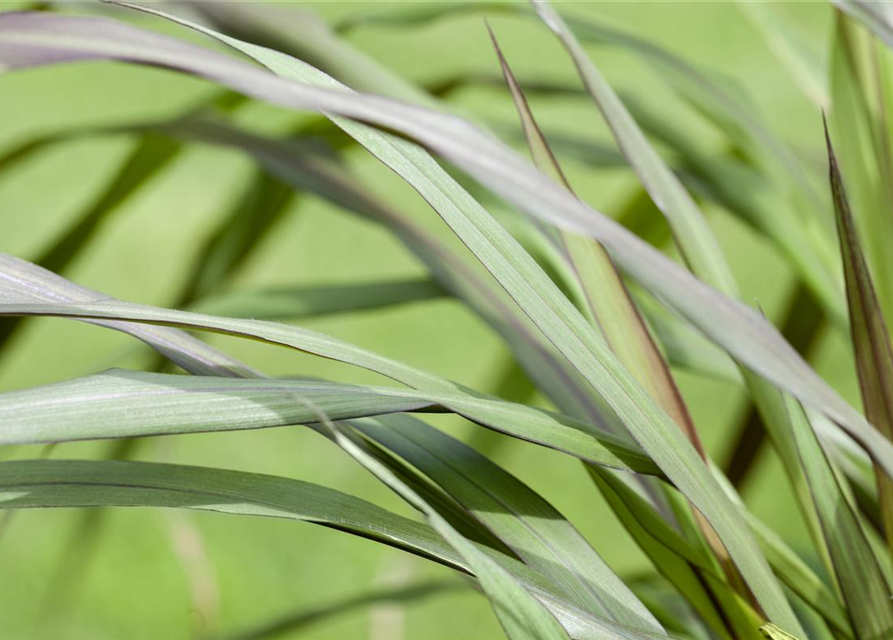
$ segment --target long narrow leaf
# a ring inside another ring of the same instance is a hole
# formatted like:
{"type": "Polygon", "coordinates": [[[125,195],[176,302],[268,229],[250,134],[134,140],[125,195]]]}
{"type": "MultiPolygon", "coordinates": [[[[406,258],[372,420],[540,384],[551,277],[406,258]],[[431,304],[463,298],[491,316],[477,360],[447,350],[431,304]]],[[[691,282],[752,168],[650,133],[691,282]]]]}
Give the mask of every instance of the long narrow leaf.
{"type": "MultiPolygon", "coordinates": [[[[311,483],[278,477],[210,468],[139,462],[48,460],[0,462],[0,509],[96,507],[157,507],[201,510],[231,514],[282,518],[318,524],[392,546],[467,573],[473,572],[466,561],[429,526],[393,513],[355,497],[311,483]]],[[[516,577],[525,587],[535,593],[571,632],[572,637],[582,640],[652,640],[661,636],[635,632],[583,613],[554,594],[538,574],[512,558],[480,547],[480,552],[516,577]]]]}
{"type": "MultiPolygon", "coordinates": [[[[859,381],[866,417],[887,439],[893,438],[893,351],[887,326],[876,295],[870,272],[862,251],[842,179],[828,132],[826,128],[830,181],[837,220],[840,248],[843,262],[851,322],[851,335],[859,381]]],[[[893,551],[893,482],[878,469],[878,500],[889,548],[893,551]]]]}
{"type": "Polygon", "coordinates": [[[842,490],[835,471],[829,462],[801,406],[794,400],[787,398],[786,403],[789,412],[800,457],[813,497],[837,577],[855,633],[860,640],[879,640],[893,635],[893,604],[890,599],[890,590],[854,510],[842,490]]]}
{"type": "Polygon", "coordinates": [[[433,394],[393,388],[306,381],[274,380],[243,380],[205,376],[183,376],[125,371],[121,370],[40,387],[0,394],[0,442],[7,444],[64,441],[259,428],[316,422],[319,410],[337,420],[405,411],[434,410],[449,405],[470,419],[529,440],[540,438],[564,444],[597,464],[611,464],[621,469],[657,473],[655,465],[633,447],[611,436],[593,437],[584,423],[527,406],[457,394],[433,394]]]}

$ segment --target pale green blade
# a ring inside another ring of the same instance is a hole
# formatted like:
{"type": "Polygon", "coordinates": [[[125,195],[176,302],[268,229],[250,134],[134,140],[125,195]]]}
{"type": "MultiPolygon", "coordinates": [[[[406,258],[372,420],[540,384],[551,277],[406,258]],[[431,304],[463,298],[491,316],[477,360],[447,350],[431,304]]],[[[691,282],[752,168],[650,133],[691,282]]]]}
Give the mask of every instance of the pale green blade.
{"type": "MultiPolygon", "coordinates": [[[[393,513],[355,497],[321,486],[293,479],[218,469],[142,462],[59,460],[0,461],[0,509],[111,507],[156,507],[200,510],[231,514],[281,518],[317,524],[395,547],[464,572],[473,572],[466,561],[429,526],[393,513]]],[[[573,637],[582,640],[653,640],[662,636],[635,632],[582,612],[554,594],[541,576],[516,560],[483,547],[476,548],[529,589],[570,629],[573,637]]]]}
{"type": "Polygon", "coordinates": [[[674,230],[674,238],[692,272],[705,282],[730,295],[737,295],[737,285],[715,238],[706,225],[703,215],[688,192],[652,147],[637,124],[619,98],[593,63],[560,15],[545,0],[533,0],[533,5],[542,19],[556,35],[568,51],[588,91],[599,107],[613,133],[614,139],[654,202],[667,218],[674,230]]]}
{"type": "MultiPolygon", "coordinates": [[[[347,397],[360,388],[350,385],[310,385],[287,381],[237,381],[207,378],[192,378],[129,373],[123,381],[118,373],[110,380],[103,380],[102,376],[42,390],[38,388],[23,393],[63,398],[66,406],[60,414],[44,403],[45,412],[27,401],[17,403],[14,396],[7,397],[22,413],[7,416],[10,422],[26,433],[33,433],[39,426],[37,422],[46,423],[63,436],[80,421],[81,429],[95,429],[97,425],[107,425],[96,434],[101,437],[111,435],[114,430],[126,429],[129,436],[154,432],[158,424],[166,420],[178,432],[186,431],[184,421],[192,416],[196,430],[204,430],[216,419],[222,419],[224,428],[252,426],[252,420],[263,419],[279,425],[301,419],[317,420],[319,410],[327,410],[339,417],[350,417],[342,413],[346,407],[337,396],[321,397],[318,392],[326,387],[330,390],[340,388],[347,392],[347,397]],[[218,396],[219,411],[210,412],[204,398],[197,396],[190,399],[181,392],[189,389],[218,396]],[[171,397],[161,397],[157,387],[158,381],[177,386],[179,390],[171,397]],[[66,390],[87,391],[78,397],[84,411],[73,411],[72,394],[66,390]],[[271,413],[258,406],[264,402],[267,397],[276,407],[271,413]],[[109,384],[120,391],[127,387],[130,393],[108,393],[109,384]],[[269,393],[275,389],[298,391],[298,393],[269,393]],[[95,382],[107,387],[95,395],[95,382]],[[136,397],[142,383],[147,395],[136,397]],[[96,401],[114,395],[111,403],[96,401]],[[31,424],[23,424],[23,416],[26,420],[30,414],[31,424]],[[221,395],[221,385],[226,386],[226,392],[221,395]],[[195,410],[190,411],[186,399],[195,410]],[[154,425],[147,432],[146,425],[154,425]]],[[[383,401],[382,394],[398,394],[393,399],[406,403],[405,391],[395,389],[382,389],[373,395],[376,402],[383,401]]],[[[602,575],[587,573],[595,582],[590,585],[601,590],[611,574],[605,567],[602,575]]],[[[621,602],[622,584],[613,577],[614,588],[609,599],[616,606],[621,602]]],[[[512,430],[523,424],[517,417],[492,415],[497,422],[512,425],[512,430]]],[[[208,348],[201,352],[205,359],[214,360],[214,351],[208,348]]],[[[627,606],[635,607],[635,599],[626,592],[627,606]]],[[[556,424],[546,426],[554,438],[556,424]]],[[[18,269],[17,274],[28,274],[28,269],[18,269]]],[[[521,407],[522,412],[531,411],[529,407],[521,407]]],[[[157,331],[169,330],[153,327],[157,331]]],[[[18,262],[10,260],[14,267],[18,262]]],[[[412,408],[405,404],[402,409],[412,408]]]]}
{"type": "MultiPolygon", "coordinates": [[[[873,280],[863,253],[841,174],[839,170],[829,134],[826,128],[830,180],[836,214],[840,247],[844,269],[851,324],[851,336],[863,405],[867,418],[888,439],[893,438],[893,352],[887,325],[875,291],[873,280]]],[[[893,482],[878,469],[877,474],[879,507],[889,550],[893,550],[893,482]]]]}
{"type": "Polygon", "coordinates": [[[891,120],[887,106],[892,98],[890,83],[890,66],[893,54],[868,31],[839,11],[835,11],[835,26],[831,49],[831,81],[833,102],[831,106],[830,121],[836,139],[835,149],[855,216],[855,224],[862,234],[862,245],[873,276],[877,296],[886,317],[893,314],[893,256],[888,249],[893,235],[893,187],[888,177],[893,171],[893,153],[890,148],[891,120]]]}
{"type": "Polygon", "coordinates": [[[0,394],[0,442],[7,444],[50,442],[261,428],[317,422],[319,410],[336,420],[406,411],[441,410],[448,406],[470,420],[532,442],[543,439],[596,464],[609,464],[624,470],[659,473],[658,469],[637,448],[609,435],[594,437],[587,425],[561,415],[518,404],[457,393],[439,393],[314,381],[270,380],[243,380],[205,376],[184,376],[117,370],[71,381],[0,394]]]}
{"type": "MultiPolygon", "coordinates": [[[[664,214],[673,231],[673,240],[692,272],[703,281],[710,282],[726,295],[738,297],[739,293],[737,282],[704,215],[678,179],[656,152],[619,98],[598,70],[561,17],[545,0],[533,0],[537,12],[556,34],[569,52],[585,85],[611,128],[618,145],[636,172],[645,189],[664,214]]],[[[780,398],[771,385],[744,368],[745,382],[782,458],[785,468],[818,548],[822,550],[822,541],[816,517],[799,467],[780,398]]]]}

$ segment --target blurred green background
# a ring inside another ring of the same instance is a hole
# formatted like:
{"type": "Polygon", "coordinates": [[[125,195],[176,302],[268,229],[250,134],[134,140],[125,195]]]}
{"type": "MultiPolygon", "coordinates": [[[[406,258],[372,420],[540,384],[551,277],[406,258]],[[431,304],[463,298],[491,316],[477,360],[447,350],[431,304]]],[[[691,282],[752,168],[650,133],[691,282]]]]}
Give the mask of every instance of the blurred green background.
{"type": "MultiPolygon", "coordinates": [[[[0,545],[0,638],[187,638],[198,628],[227,634],[373,590],[450,576],[448,570],[373,543],[310,525],[220,515],[119,509],[95,517],[86,538],[73,538],[85,515],[71,511],[22,511],[6,522],[0,545]],[[188,577],[201,586],[212,620],[198,620],[188,577]]],[[[166,306],[175,302],[199,248],[251,179],[251,163],[238,153],[194,144],[107,220],[64,274],[75,281],[126,300],[166,306]]],[[[763,39],[732,2],[567,2],[559,9],[602,19],[665,46],[706,69],[733,77],[753,96],[773,129],[798,146],[819,153],[822,143],[820,117],[768,51],[763,39]]],[[[0,75],[0,149],[7,149],[38,134],[175,116],[215,93],[213,86],[166,71],[103,63],[59,67],[0,75]]],[[[385,230],[302,194],[229,284],[233,288],[369,282],[423,275],[425,270],[385,230]]],[[[384,310],[306,320],[301,324],[493,393],[511,379],[512,362],[494,334],[458,302],[443,298],[384,310]]],[[[133,139],[120,136],[78,140],[57,146],[0,174],[0,250],[30,260],[65,233],[134,147],[133,139]]],[[[147,440],[137,451],[137,458],[273,473],[333,486],[408,515],[408,508],[322,438],[297,428],[147,440]]],[[[591,486],[581,465],[570,458],[486,432],[459,419],[439,418],[432,421],[483,450],[532,485],[574,522],[622,578],[645,574],[651,569],[591,486]]],[[[113,366],[146,367],[151,360],[125,335],[64,320],[31,320],[0,353],[0,391],[67,379],[113,366]]],[[[464,73],[498,73],[498,66],[481,17],[465,15],[410,29],[371,27],[352,31],[348,41],[408,78],[428,84],[464,73]]],[[[501,634],[485,600],[468,588],[433,595],[410,604],[360,608],[280,637],[407,639],[498,638],[501,634]]],[[[773,249],[725,212],[708,206],[711,221],[741,280],[745,300],[757,302],[771,318],[778,316],[793,288],[791,273],[773,249]]],[[[708,150],[722,150],[725,140],[662,84],[660,77],[627,52],[592,47],[596,61],[617,88],[645,103],[708,150]]],[[[550,33],[532,20],[493,15],[490,21],[520,81],[548,80],[578,86],[573,67],[550,33]]],[[[723,460],[745,405],[733,386],[676,372],[679,383],[712,455],[723,460]]],[[[309,375],[345,381],[383,382],[373,374],[256,343],[213,337],[212,342],[272,375],[309,375]]],[[[749,505],[801,550],[807,547],[775,460],[765,451],[743,492],[749,505]]],[[[546,131],[610,143],[598,112],[585,97],[533,97],[532,105],[546,131]]],[[[593,168],[569,159],[563,162],[573,185],[591,205],[615,215],[638,191],[628,170],[593,168]]],[[[443,234],[448,233],[424,203],[378,163],[354,148],[346,159],[370,186],[443,234]]],[[[502,87],[476,87],[452,94],[449,102],[484,121],[518,129],[510,96],[502,87]]],[[[854,400],[852,369],[841,336],[822,333],[813,360],[820,373],[854,400]]],[[[238,112],[241,125],[276,134],[306,116],[252,104],[238,112]]],[[[823,49],[830,29],[830,8],[821,2],[784,6],[823,49]]],[[[331,23],[361,12],[387,11],[402,2],[301,2],[331,23]]],[[[53,457],[92,457],[106,454],[108,442],[57,446],[53,457]]],[[[144,26],[183,35],[183,31],[121,10],[103,10],[144,26]]],[[[34,457],[40,449],[23,447],[0,450],[3,459],[34,457]]],[[[75,13],[97,10],[88,4],[70,3],[63,10],[75,13]]]]}

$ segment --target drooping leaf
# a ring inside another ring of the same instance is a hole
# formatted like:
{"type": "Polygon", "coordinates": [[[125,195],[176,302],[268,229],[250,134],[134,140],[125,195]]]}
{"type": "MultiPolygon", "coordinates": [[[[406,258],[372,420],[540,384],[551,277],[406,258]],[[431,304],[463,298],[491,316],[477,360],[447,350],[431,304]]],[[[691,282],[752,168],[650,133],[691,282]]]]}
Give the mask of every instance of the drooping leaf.
{"type": "Polygon", "coordinates": [[[655,466],[632,445],[610,435],[595,437],[585,423],[530,407],[458,393],[430,394],[405,389],[307,381],[275,380],[252,380],[148,373],[120,370],[50,385],[0,394],[0,440],[5,444],[65,441],[260,428],[316,422],[319,411],[336,420],[407,411],[438,410],[447,404],[474,421],[528,440],[544,439],[567,447],[597,464],[609,463],[631,471],[658,472],[655,466]]]}

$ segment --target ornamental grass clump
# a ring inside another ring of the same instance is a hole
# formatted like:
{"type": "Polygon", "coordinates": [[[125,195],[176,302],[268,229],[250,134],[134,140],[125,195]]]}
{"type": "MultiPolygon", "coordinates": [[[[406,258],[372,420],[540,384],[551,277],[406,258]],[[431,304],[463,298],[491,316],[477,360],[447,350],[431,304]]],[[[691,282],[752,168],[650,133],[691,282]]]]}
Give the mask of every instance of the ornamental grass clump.
{"type": "MultiPolygon", "coordinates": [[[[508,638],[652,639],[661,638],[884,640],[893,638],[893,352],[887,320],[893,313],[893,141],[890,128],[892,22],[877,4],[835,1],[828,69],[775,7],[739,2],[815,109],[814,137],[824,151],[818,162],[774,132],[738,87],[648,41],[535,0],[530,5],[511,3],[388,6],[370,14],[358,12],[335,29],[300,8],[248,3],[194,3],[174,13],[117,2],[102,12],[38,10],[0,14],[0,68],[6,73],[49,65],[109,61],[158,67],[201,79],[218,88],[211,98],[170,119],[81,129],[29,140],[0,157],[0,171],[72,138],[126,135],[139,140],[110,187],[75,225],[32,262],[0,253],[0,346],[21,331],[21,318],[64,317],[129,334],[156,352],[144,369],[118,369],[0,394],[0,445],[53,445],[29,458],[0,461],[0,509],[18,509],[133,506],[202,510],[300,520],[368,539],[454,569],[485,595],[508,638]],[[238,150],[257,167],[245,197],[202,248],[171,309],[123,301],[60,276],[81,252],[97,226],[194,143],[238,150]],[[381,283],[234,291],[218,285],[235,275],[299,194],[311,194],[390,231],[427,270],[428,277],[381,283]],[[466,306],[497,334],[536,392],[520,399],[491,394],[290,320],[448,297],[466,306]],[[421,88],[349,45],[342,34],[370,25],[409,30],[459,13],[489,16],[495,75],[482,81],[510,96],[518,117],[511,146],[497,128],[444,100],[450,86],[421,88]],[[136,459],[137,438],[281,427],[301,424],[323,436],[407,504],[414,518],[328,487],[286,477],[136,459]],[[451,414],[490,431],[558,452],[555,464],[583,465],[591,483],[562,491],[601,497],[653,569],[646,581],[622,578],[588,538],[548,500],[477,448],[431,424],[432,414],[451,414]],[[735,216],[776,250],[796,277],[797,294],[780,331],[742,291],[740,270],[734,268],[703,211],[705,202],[735,216]],[[708,154],[651,104],[618,96],[584,44],[624,48],[650,67],[727,138],[728,151],[708,154]],[[649,227],[599,212],[579,196],[561,161],[572,153],[631,170],[659,217],[649,227]],[[523,82],[500,44],[497,17],[531,20],[553,33],[580,78],[575,88],[523,82]],[[268,374],[202,339],[208,333],[252,340],[365,369],[391,381],[374,385],[268,374]],[[747,396],[750,408],[729,462],[712,461],[697,407],[679,388],[676,372],[726,381],[747,396]],[[765,440],[783,472],[785,485],[811,547],[803,554],[748,509],[738,492],[765,440]],[[601,148],[548,134],[528,100],[527,91],[580,94],[602,117],[615,146],[601,148]],[[439,234],[364,184],[343,157],[360,147],[413,189],[452,234],[439,234]],[[848,402],[801,355],[822,325],[850,345],[862,404],[848,402]],[[258,103],[315,114],[279,137],[242,126],[238,114],[258,103]],[[68,459],[65,442],[116,439],[104,458],[68,459]]],[[[290,629],[288,621],[257,631],[268,636],[290,629]]],[[[344,610],[376,601],[376,595],[344,604],[344,610]]],[[[381,599],[412,599],[382,590],[381,599]]]]}

